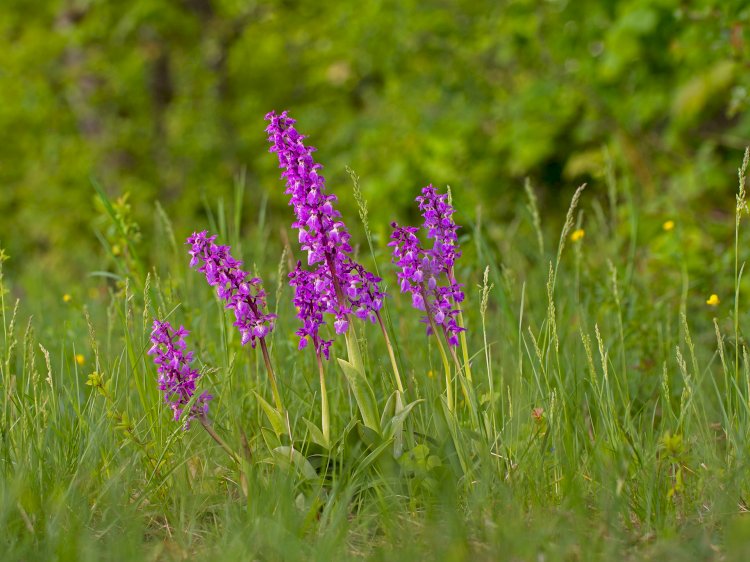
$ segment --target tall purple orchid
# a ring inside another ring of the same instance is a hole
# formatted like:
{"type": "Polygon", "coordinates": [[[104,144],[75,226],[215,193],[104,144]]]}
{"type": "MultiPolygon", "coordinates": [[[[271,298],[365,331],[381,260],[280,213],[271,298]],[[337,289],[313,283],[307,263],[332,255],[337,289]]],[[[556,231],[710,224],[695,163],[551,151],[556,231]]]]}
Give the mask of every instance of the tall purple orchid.
{"type": "Polygon", "coordinates": [[[266,313],[266,294],[262,287],[260,278],[254,277],[242,270],[242,262],[232,258],[230,246],[221,246],[214,243],[216,235],[208,236],[206,231],[194,234],[187,239],[187,244],[191,246],[189,253],[191,257],[190,266],[205,274],[208,283],[216,288],[218,297],[225,303],[226,308],[233,310],[236,320],[234,324],[241,333],[241,341],[244,346],[249,342],[254,349],[258,339],[263,338],[273,330],[275,314],[266,313]]]}
{"type": "Polygon", "coordinates": [[[186,243],[191,246],[189,253],[191,257],[190,266],[205,274],[208,283],[216,288],[218,297],[224,302],[227,309],[233,310],[235,317],[234,325],[240,332],[242,346],[249,342],[254,349],[259,341],[271,385],[275,403],[278,410],[283,411],[282,402],[265,340],[266,336],[273,330],[276,315],[267,312],[266,295],[260,278],[253,277],[242,269],[243,263],[232,257],[230,246],[215,245],[216,234],[209,237],[206,230],[189,236],[186,243]]]}
{"type": "Polygon", "coordinates": [[[300,350],[312,341],[317,353],[328,358],[331,341],[320,336],[320,328],[325,324],[324,313],[333,314],[335,318],[333,325],[336,333],[341,334],[348,330],[350,313],[375,323],[385,295],[378,286],[381,279],[366,270],[352,258],[352,249],[349,243],[350,235],[335,206],[336,196],[326,192],[324,177],[318,173],[322,166],[314,161],[312,154],[316,149],[303,143],[305,137],[294,128],[295,121],[285,111],[280,114],[273,112],[266,114],[268,139],[271,144],[270,151],[277,154],[282,174],[296,219],[291,225],[299,231],[298,238],[302,249],[307,252],[307,264],[312,270],[303,269],[301,262],[290,275],[290,283],[295,289],[294,301],[303,327],[296,333],[301,337],[300,350]]]}
{"type": "Polygon", "coordinates": [[[449,345],[458,346],[458,334],[466,330],[457,321],[460,311],[459,305],[464,299],[463,287],[455,279],[453,270],[456,259],[460,256],[457,240],[457,227],[452,217],[454,210],[449,201],[447,194],[440,194],[431,184],[422,189],[422,195],[416,198],[423,217],[423,228],[426,232],[427,239],[433,241],[432,248],[423,248],[418,237],[419,227],[402,227],[392,222],[393,231],[389,245],[393,248],[393,261],[400,269],[398,275],[400,288],[403,293],[411,293],[413,307],[426,312],[427,316],[422,320],[428,324],[428,334],[433,332],[433,324],[443,328],[449,345]]]}
{"type": "MultiPolygon", "coordinates": [[[[176,331],[168,321],[161,322],[155,319],[153,326],[151,337],[152,346],[147,353],[154,357],[154,362],[157,366],[159,387],[164,395],[164,399],[170,406],[174,413],[175,422],[183,416],[183,411],[194,395],[196,390],[196,382],[200,377],[199,372],[190,367],[194,354],[186,349],[185,337],[190,333],[181,325],[176,331]]],[[[197,418],[204,418],[208,411],[208,403],[213,397],[205,391],[196,399],[187,415],[184,428],[188,429],[191,420],[197,418]]]]}

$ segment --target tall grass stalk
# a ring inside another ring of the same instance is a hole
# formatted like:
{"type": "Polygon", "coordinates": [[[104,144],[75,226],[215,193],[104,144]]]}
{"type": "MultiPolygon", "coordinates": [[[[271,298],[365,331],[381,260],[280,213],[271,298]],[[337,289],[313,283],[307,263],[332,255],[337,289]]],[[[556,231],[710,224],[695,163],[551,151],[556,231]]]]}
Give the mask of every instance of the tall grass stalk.
{"type": "Polygon", "coordinates": [[[747,214],[749,212],[746,194],[746,174],[748,166],[750,163],[750,146],[745,150],[742,163],[738,171],[738,192],[736,197],[735,218],[734,255],[734,277],[735,281],[734,296],[734,330],[735,344],[734,377],[735,384],[739,384],[740,376],[740,347],[743,346],[741,338],[739,325],[740,293],[741,278],[744,268],[744,261],[740,268],[740,250],[739,239],[740,225],[743,214],[747,214]]]}
{"type": "MultiPolygon", "coordinates": [[[[360,219],[364,229],[370,252],[374,265],[376,274],[380,277],[380,271],[378,267],[369,222],[369,215],[367,202],[362,193],[359,178],[355,171],[347,166],[346,170],[350,177],[353,185],[353,192],[358,208],[360,219]]],[[[394,377],[399,393],[404,394],[404,388],[394,350],[394,346],[391,341],[381,313],[377,310],[376,314],[378,323],[385,342],[394,377]]],[[[384,303],[383,307],[387,307],[387,303],[384,303]]]]}

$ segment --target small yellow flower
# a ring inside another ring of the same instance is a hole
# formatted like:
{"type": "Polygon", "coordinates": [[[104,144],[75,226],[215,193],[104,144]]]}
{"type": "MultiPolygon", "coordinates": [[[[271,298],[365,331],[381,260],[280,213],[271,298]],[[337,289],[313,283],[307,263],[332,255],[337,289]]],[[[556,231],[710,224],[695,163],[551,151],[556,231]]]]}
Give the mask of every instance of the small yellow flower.
{"type": "Polygon", "coordinates": [[[668,232],[673,230],[675,226],[675,225],[674,221],[670,220],[668,220],[663,223],[662,227],[664,231],[668,232]]]}
{"type": "Polygon", "coordinates": [[[434,376],[434,374],[432,370],[428,370],[427,375],[429,378],[433,378],[434,376]]]}
{"type": "Polygon", "coordinates": [[[118,244],[114,244],[112,247],[112,254],[115,256],[119,256],[122,252],[121,248],[118,244]]]}
{"type": "Polygon", "coordinates": [[[75,360],[78,365],[81,366],[84,364],[85,360],[84,356],[81,354],[76,354],[75,356],[75,360]]]}
{"type": "Polygon", "coordinates": [[[585,234],[585,233],[584,229],[580,228],[575,230],[574,230],[570,236],[570,238],[573,242],[577,242],[584,238],[585,234]]]}
{"type": "Polygon", "coordinates": [[[711,294],[709,298],[706,300],[706,304],[712,306],[717,306],[720,302],[719,296],[715,294],[711,294]]]}
{"type": "Polygon", "coordinates": [[[64,294],[62,298],[64,303],[69,303],[72,301],[72,297],[71,295],[66,293],[67,294],[64,294]]]}

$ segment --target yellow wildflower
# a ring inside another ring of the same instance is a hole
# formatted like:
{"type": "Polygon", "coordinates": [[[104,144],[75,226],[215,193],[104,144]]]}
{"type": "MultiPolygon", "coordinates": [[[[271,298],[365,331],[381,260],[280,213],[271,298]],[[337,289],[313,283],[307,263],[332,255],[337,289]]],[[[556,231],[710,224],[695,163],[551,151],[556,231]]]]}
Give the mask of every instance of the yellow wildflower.
{"type": "Polygon", "coordinates": [[[577,242],[584,238],[585,234],[585,233],[584,229],[580,228],[575,230],[574,230],[570,236],[570,238],[573,242],[577,242]]]}
{"type": "Polygon", "coordinates": [[[84,364],[85,360],[84,356],[81,354],[76,354],[75,356],[75,360],[78,365],[81,366],[84,364]]]}
{"type": "Polygon", "coordinates": [[[662,227],[664,231],[668,232],[674,229],[675,225],[674,221],[670,220],[668,220],[663,223],[662,227]]]}
{"type": "Polygon", "coordinates": [[[428,370],[427,375],[429,378],[433,378],[434,376],[434,374],[432,370],[428,370]]]}
{"type": "Polygon", "coordinates": [[[72,301],[72,297],[71,295],[66,293],[67,294],[64,294],[62,298],[64,303],[68,303],[72,301]]]}
{"type": "Polygon", "coordinates": [[[706,300],[706,304],[712,306],[717,306],[720,302],[720,300],[717,294],[711,294],[709,298],[706,300]]]}

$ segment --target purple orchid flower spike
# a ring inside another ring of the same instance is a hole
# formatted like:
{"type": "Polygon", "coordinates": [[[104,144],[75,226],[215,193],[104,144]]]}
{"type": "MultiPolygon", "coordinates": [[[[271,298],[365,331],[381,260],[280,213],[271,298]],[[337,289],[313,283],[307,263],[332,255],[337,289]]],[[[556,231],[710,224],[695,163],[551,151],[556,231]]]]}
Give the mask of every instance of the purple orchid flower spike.
{"type": "Polygon", "coordinates": [[[458,334],[466,330],[456,321],[460,311],[459,305],[464,299],[463,286],[456,282],[453,272],[455,261],[460,255],[457,240],[457,226],[452,218],[454,210],[448,200],[448,194],[438,194],[434,186],[430,185],[422,189],[422,195],[416,198],[424,220],[423,227],[429,240],[433,241],[432,248],[424,249],[418,237],[419,227],[401,227],[395,222],[391,224],[394,229],[389,246],[393,248],[392,262],[399,267],[398,278],[401,292],[411,294],[414,308],[425,311],[427,315],[423,320],[428,324],[428,334],[432,332],[432,323],[443,328],[448,343],[455,348],[459,343],[458,334]]]}
{"type": "Polygon", "coordinates": [[[198,371],[189,367],[193,360],[193,353],[186,350],[185,339],[190,333],[182,326],[175,330],[169,322],[155,319],[151,335],[152,346],[147,353],[152,356],[157,367],[159,388],[163,393],[165,402],[169,404],[174,413],[174,421],[184,418],[183,430],[189,429],[191,421],[198,420],[207,432],[230,456],[235,462],[240,463],[239,457],[212,427],[208,419],[208,403],[213,397],[205,391],[195,399],[196,383],[201,376],[198,371]],[[192,400],[192,404],[188,413],[184,412],[192,400]]]}
{"type": "Polygon", "coordinates": [[[224,302],[227,309],[233,310],[235,317],[234,325],[240,332],[242,345],[249,343],[254,349],[259,342],[275,402],[278,411],[283,411],[283,405],[265,339],[273,329],[276,315],[267,312],[266,294],[262,287],[261,279],[241,270],[243,263],[233,258],[229,246],[221,246],[214,243],[216,236],[208,236],[206,230],[189,236],[186,243],[191,246],[189,253],[191,257],[190,266],[205,274],[208,283],[216,288],[217,295],[224,302]]]}
{"type": "Polygon", "coordinates": [[[434,244],[431,252],[433,259],[439,261],[437,267],[444,270],[450,275],[456,260],[461,255],[458,250],[457,233],[458,227],[453,220],[452,216],[455,211],[449,202],[447,194],[438,194],[437,190],[431,184],[422,189],[422,195],[415,198],[423,217],[423,227],[427,232],[427,238],[433,240],[434,244]]]}
{"type": "Polygon", "coordinates": [[[285,112],[278,114],[272,112],[266,115],[268,139],[271,144],[270,151],[277,154],[282,174],[296,219],[291,225],[299,231],[298,238],[302,249],[307,252],[307,264],[312,270],[303,270],[301,262],[290,276],[290,284],[295,288],[295,303],[303,327],[296,333],[303,338],[299,348],[304,348],[309,340],[313,343],[317,352],[329,358],[330,341],[319,337],[319,328],[325,324],[323,313],[334,315],[333,328],[338,335],[348,331],[350,314],[376,323],[385,296],[379,287],[380,279],[352,259],[352,249],[349,243],[350,235],[335,206],[336,196],[326,192],[324,178],[319,172],[322,166],[314,161],[312,154],[316,149],[304,144],[305,137],[294,128],[295,121],[285,112]]]}
{"type": "Polygon", "coordinates": [[[240,332],[243,346],[249,342],[254,349],[258,340],[262,339],[273,330],[275,315],[266,312],[266,294],[262,287],[260,279],[252,276],[241,269],[243,263],[232,257],[229,246],[219,246],[214,243],[216,236],[208,236],[206,230],[199,233],[195,233],[187,239],[187,244],[191,246],[189,253],[191,257],[190,266],[205,274],[209,285],[216,287],[217,294],[227,308],[233,310],[236,320],[234,324],[240,332]]]}
{"type": "MultiPolygon", "coordinates": [[[[174,413],[174,418],[177,422],[183,415],[184,409],[194,396],[196,389],[196,382],[200,377],[199,372],[190,367],[194,354],[186,349],[185,337],[190,333],[181,325],[176,331],[167,321],[162,322],[155,320],[153,326],[151,337],[152,346],[148,352],[154,358],[154,362],[157,366],[159,388],[163,392],[165,402],[169,404],[174,413]]],[[[205,418],[208,411],[208,403],[213,397],[204,391],[195,401],[186,417],[184,424],[184,429],[189,429],[190,421],[196,418],[205,418]]]]}

